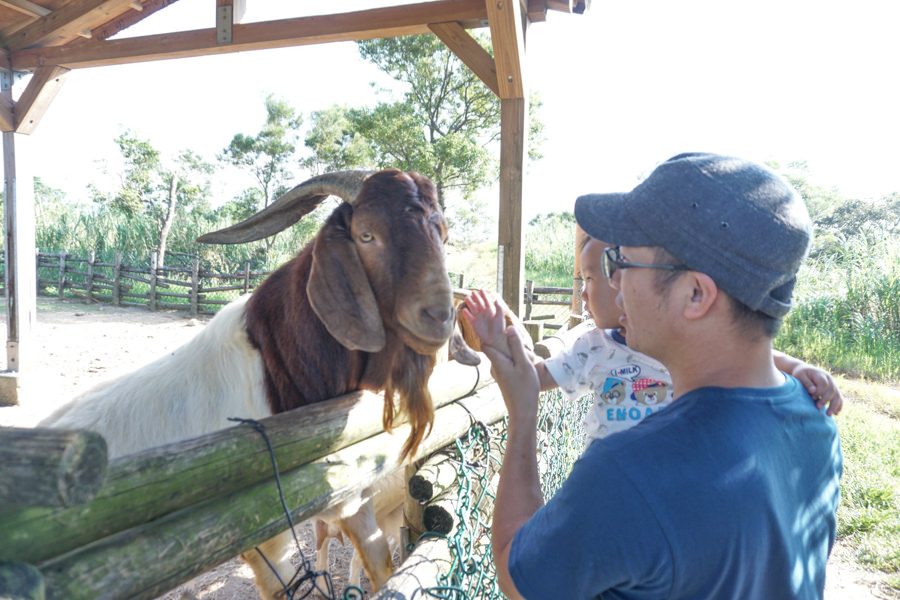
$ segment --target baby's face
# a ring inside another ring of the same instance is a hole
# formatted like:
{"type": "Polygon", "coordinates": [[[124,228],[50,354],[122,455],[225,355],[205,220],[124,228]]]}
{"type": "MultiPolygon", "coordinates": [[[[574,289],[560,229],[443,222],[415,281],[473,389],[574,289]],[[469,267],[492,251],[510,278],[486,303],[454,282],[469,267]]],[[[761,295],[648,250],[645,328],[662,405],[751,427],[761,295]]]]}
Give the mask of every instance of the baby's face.
{"type": "Polygon", "coordinates": [[[581,264],[581,272],[584,283],[582,298],[597,327],[606,329],[620,327],[619,318],[621,313],[615,302],[617,292],[609,285],[608,279],[603,276],[601,268],[602,255],[605,249],[610,244],[590,238],[583,248],[580,256],[581,264]]]}

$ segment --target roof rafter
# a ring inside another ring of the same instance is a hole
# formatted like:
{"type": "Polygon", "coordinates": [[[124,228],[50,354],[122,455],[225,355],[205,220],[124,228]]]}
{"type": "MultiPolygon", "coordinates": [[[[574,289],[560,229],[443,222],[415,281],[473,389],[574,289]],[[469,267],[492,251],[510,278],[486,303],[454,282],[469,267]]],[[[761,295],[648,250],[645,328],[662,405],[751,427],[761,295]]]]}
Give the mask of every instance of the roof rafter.
{"type": "Polygon", "coordinates": [[[110,20],[132,4],[133,0],[74,0],[56,11],[50,12],[8,37],[5,46],[12,51],[35,46],[57,44],[72,40],[85,31],[98,21],[110,20]]]}

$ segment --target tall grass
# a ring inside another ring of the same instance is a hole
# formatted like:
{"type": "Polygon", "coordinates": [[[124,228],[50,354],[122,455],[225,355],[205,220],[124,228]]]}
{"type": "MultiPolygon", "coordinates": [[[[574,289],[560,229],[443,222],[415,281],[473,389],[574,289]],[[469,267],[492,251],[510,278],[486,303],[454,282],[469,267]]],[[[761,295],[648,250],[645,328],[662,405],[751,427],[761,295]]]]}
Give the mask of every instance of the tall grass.
{"type": "Polygon", "coordinates": [[[874,242],[861,237],[845,240],[838,252],[819,256],[807,262],[800,274],[798,288],[795,293],[795,308],[788,314],[775,345],[786,352],[846,374],[880,381],[900,381],[900,242],[886,237],[874,242]]]}

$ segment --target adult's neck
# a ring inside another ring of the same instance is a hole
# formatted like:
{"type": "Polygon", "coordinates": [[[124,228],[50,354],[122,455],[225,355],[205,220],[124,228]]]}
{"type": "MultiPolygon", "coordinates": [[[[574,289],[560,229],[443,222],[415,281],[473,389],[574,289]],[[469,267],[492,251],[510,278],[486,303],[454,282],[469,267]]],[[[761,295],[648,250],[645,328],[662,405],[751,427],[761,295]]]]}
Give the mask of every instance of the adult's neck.
{"type": "Polygon", "coordinates": [[[775,366],[772,354],[772,341],[766,338],[753,341],[737,338],[728,338],[710,339],[701,337],[693,339],[685,344],[686,350],[668,358],[668,362],[664,362],[669,370],[673,380],[673,394],[676,399],[693,390],[704,387],[745,388],[766,388],[779,386],[784,383],[784,377],[775,366]]]}

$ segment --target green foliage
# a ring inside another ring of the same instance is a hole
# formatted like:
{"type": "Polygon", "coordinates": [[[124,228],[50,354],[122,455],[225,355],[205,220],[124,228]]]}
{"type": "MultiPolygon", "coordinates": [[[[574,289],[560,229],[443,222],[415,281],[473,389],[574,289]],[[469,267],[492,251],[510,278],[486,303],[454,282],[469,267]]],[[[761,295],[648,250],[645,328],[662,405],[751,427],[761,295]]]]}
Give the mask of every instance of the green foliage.
{"type": "Polygon", "coordinates": [[[865,235],[847,239],[833,252],[812,258],[804,265],[795,294],[796,305],[785,321],[776,343],[779,348],[838,371],[879,380],[900,380],[900,246],[895,239],[885,238],[871,242],[865,235]]]}
{"type": "Polygon", "coordinates": [[[837,190],[818,187],[806,181],[806,163],[793,163],[781,172],[804,196],[814,222],[815,235],[809,258],[800,272],[795,297],[795,307],[787,317],[776,341],[777,346],[787,352],[826,366],[833,370],[884,381],[900,379],[900,211],[900,193],[871,201],[843,198],[837,190]]]}
{"type": "MultiPolygon", "coordinates": [[[[466,198],[493,179],[497,166],[487,146],[499,137],[500,101],[436,36],[429,34],[413,36],[364,41],[357,43],[361,56],[398,81],[403,91],[402,100],[380,104],[371,109],[360,109],[349,112],[352,125],[368,142],[377,168],[393,167],[420,172],[433,180],[437,188],[441,207],[445,206],[445,193],[454,188],[466,198]]],[[[482,37],[477,40],[486,47],[489,43],[482,37]]]]}
{"type": "Polygon", "coordinates": [[[229,145],[223,149],[219,159],[224,162],[249,171],[257,182],[265,207],[269,204],[280,192],[293,175],[290,167],[295,151],[295,142],[299,135],[298,131],[302,123],[302,116],[296,115],[295,110],[284,101],[269,95],[265,101],[267,117],[260,131],[254,137],[239,133],[235,135],[229,145]]]}
{"type": "Polygon", "coordinates": [[[311,117],[312,125],[304,140],[307,147],[314,152],[311,156],[300,161],[301,165],[307,168],[313,174],[318,174],[364,167],[371,168],[375,164],[368,144],[359,131],[355,131],[349,115],[351,111],[346,107],[336,105],[328,109],[312,112],[311,117]]]}
{"type": "Polygon", "coordinates": [[[525,241],[525,264],[526,278],[544,286],[563,287],[572,287],[575,250],[575,219],[573,213],[551,213],[538,216],[531,220],[526,228],[525,241]]]}

